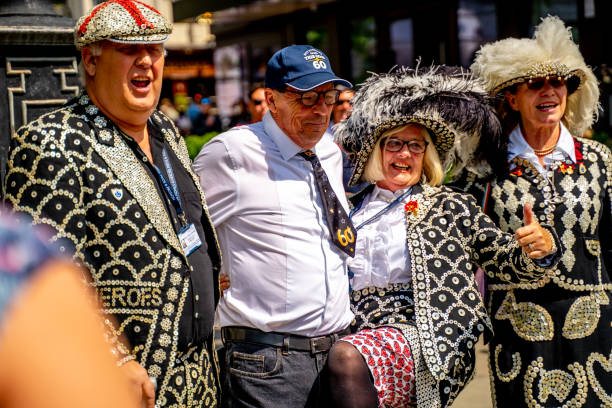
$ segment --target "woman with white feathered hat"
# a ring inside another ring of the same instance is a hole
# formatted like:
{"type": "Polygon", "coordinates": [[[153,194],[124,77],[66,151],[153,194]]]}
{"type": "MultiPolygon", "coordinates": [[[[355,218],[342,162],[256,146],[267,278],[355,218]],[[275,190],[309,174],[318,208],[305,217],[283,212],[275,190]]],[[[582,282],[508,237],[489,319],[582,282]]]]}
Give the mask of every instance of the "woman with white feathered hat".
{"type": "Polygon", "coordinates": [[[515,283],[500,281],[493,271],[488,271],[489,309],[495,335],[490,344],[490,366],[494,407],[612,407],[612,282],[610,278],[612,271],[612,157],[609,148],[581,136],[597,116],[599,91],[596,79],[572,39],[571,32],[559,18],[548,16],[536,29],[534,39],[506,39],[482,46],[471,69],[485,83],[488,91],[499,97],[498,112],[502,123],[506,146],[495,156],[488,156],[495,171],[491,182],[481,181],[471,173],[467,177],[467,189],[483,199],[486,212],[503,231],[513,232],[522,225],[522,203],[534,203],[534,211],[540,223],[554,228],[560,238],[564,253],[554,272],[533,283],[515,283]]]}
{"type": "Polygon", "coordinates": [[[401,68],[387,74],[375,75],[366,80],[354,96],[352,115],[336,127],[335,135],[345,151],[354,159],[355,165],[350,184],[368,181],[373,184],[352,198],[352,221],[359,231],[355,257],[349,262],[354,333],[336,343],[330,352],[323,380],[323,394],[328,397],[325,407],[447,407],[473,376],[476,343],[481,333],[490,331],[490,321],[474,280],[478,265],[498,275],[502,281],[520,283],[539,279],[547,271],[541,266],[554,264],[557,258],[553,235],[531,218],[531,209],[526,209],[525,226],[514,235],[502,233],[480,210],[472,196],[440,186],[449,163],[454,162],[455,169],[470,165],[454,147],[458,140],[474,149],[481,135],[495,136],[501,129],[483,88],[462,71],[444,66],[417,70],[401,68]]]}

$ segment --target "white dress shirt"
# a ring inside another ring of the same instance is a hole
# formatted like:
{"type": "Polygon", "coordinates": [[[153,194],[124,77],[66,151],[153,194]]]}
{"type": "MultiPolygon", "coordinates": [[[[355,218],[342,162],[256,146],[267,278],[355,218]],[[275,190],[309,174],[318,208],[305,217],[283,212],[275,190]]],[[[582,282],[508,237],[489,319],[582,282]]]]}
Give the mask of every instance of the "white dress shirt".
{"type": "MultiPolygon", "coordinates": [[[[406,246],[405,203],[411,200],[409,195],[377,219],[365,225],[358,230],[358,235],[355,258],[349,260],[349,267],[354,276],[351,281],[352,290],[359,290],[370,286],[385,287],[391,283],[402,283],[411,281],[409,253],[406,246]]],[[[355,227],[374,216],[407,190],[405,189],[394,192],[374,186],[373,190],[364,200],[359,208],[352,216],[352,220],[355,227]]]]}
{"type": "MultiPolygon", "coordinates": [[[[509,135],[508,156],[508,161],[510,161],[515,157],[523,158],[533,164],[540,174],[546,174],[546,170],[539,161],[532,147],[526,141],[518,124],[509,135]]],[[[556,161],[564,160],[569,157],[573,163],[576,163],[574,140],[567,128],[560,122],[561,131],[560,136],[554,151],[550,154],[543,157],[544,165],[548,168],[556,161]]]]}
{"type": "MultiPolygon", "coordinates": [[[[220,301],[218,308],[218,325],[223,326],[237,325],[272,331],[314,336],[329,334],[347,328],[353,317],[349,305],[349,292],[346,262],[347,256],[332,243],[327,225],[323,218],[322,205],[311,164],[299,155],[302,150],[277,125],[268,112],[261,122],[235,128],[216,137],[206,144],[194,161],[195,170],[200,177],[212,219],[218,234],[223,256],[223,272],[229,275],[232,284],[220,301]]],[[[342,185],[342,158],[339,148],[328,138],[323,138],[314,148],[334,190],[346,210],[348,206],[342,185]]]]}

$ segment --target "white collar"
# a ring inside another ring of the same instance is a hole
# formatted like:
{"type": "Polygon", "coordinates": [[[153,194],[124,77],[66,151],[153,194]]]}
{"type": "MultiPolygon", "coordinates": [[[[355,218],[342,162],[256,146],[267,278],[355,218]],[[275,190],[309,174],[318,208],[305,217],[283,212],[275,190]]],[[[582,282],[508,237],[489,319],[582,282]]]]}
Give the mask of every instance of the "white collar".
{"type": "MultiPolygon", "coordinates": [[[[281,155],[284,160],[288,160],[300,153],[304,151],[304,149],[298,145],[292,140],[280,128],[268,110],[262,120],[266,134],[268,134],[279,149],[281,155]]],[[[328,137],[333,142],[333,136],[325,132],[315,146],[310,150],[317,154],[317,146],[324,138],[328,137]]]]}
{"type": "MultiPolygon", "coordinates": [[[[517,125],[509,135],[508,157],[508,161],[510,161],[514,158],[526,152],[536,155],[532,148],[526,141],[521,130],[520,125],[517,125]]],[[[560,136],[554,151],[561,151],[565,156],[570,158],[576,164],[576,160],[574,144],[574,140],[569,131],[561,121],[560,123],[560,130],[561,128],[560,136]]]]}
{"type": "Polygon", "coordinates": [[[374,189],[372,190],[371,195],[372,199],[380,199],[387,202],[391,202],[406,192],[411,190],[412,186],[392,192],[389,190],[380,188],[378,185],[374,185],[374,189]]]}
{"type": "Polygon", "coordinates": [[[262,120],[266,134],[268,134],[279,149],[280,153],[284,160],[287,160],[304,150],[290,139],[280,128],[268,110],[268,112],[264,116],[262,120]]]}

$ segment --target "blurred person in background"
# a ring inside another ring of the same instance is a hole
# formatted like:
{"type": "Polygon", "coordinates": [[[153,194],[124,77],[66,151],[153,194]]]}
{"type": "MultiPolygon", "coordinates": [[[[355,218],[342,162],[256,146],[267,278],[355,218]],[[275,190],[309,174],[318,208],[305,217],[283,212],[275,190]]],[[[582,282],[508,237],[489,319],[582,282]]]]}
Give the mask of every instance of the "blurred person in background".
{"type": "Polygon", "coordinates": [[[218,375],[213,340],[213,321],[220,290],[218,277],[221,261],[217,240],[197,177],[193,172],[184,141],[171,120],[156,109],[160,96],[165,55],[164,44],[172,30],[170,23],[155,9],[139,1],[115,0],[101,3],[79,19],[75,27],[75,46],[81,53],[86,85],[81,94],[61,108],[44,115],[24,126],[12,137],[6,179],[6,199],[16,212],[29,214],[35,224],[43,224],[53,229],[52,240],[65,239],[75,250],[74,258],[86,268],[101,299],[104,313],[115,317],[103,321],[117,362],[147,406],[216,407],[219,398],[218,375]]]}
{"type": "Polygon", "coordinates": [[[173,121],[176,123],[180,117],[180,113],[178,111],[175,107],[172,101],[168,98],[162,98],[162,99],[159,106],[159,110],[167,116],[173,121]]]}
{"type": "Polygon", "coordinates": [[[268,106],[267,102],[265,98],[265,93],[263,85],[264,84],[258,83],[252,86],[249,95],[249,100],[247,104],[247,109],[250,115],[250,123],[260,122],[268,111],[268,106]]]}
{"type": "MultiPolygon", "coordinates": [[[[202,113],[202,109],[201,105],[204,98],[201,93],[195,93],[192,98],[186,110],[186,113],[189,119],[192,123],[197,120],[202,113]]],[[[208,102],[208,98],[206,98],[206,102],[208,102]]]]}
{"type": "Polygon", "coordinates": [[[60,253],[58,246],[48,243],[54,233],[41,227],[31,228],[27,222],[5,212],[0,218],[0,406],[4,408],[39,407],[55,408],[76,407],[109,408],[140,408],[138,396],[130,386],[128,379],[117,365],[104,336],[103,318],[96,309],[97,304],[94,293],[84,282],[88,280],[83,271],[75,266],[66,255],[60,253]]]}
{"type": "Polygon", "coordinates": [[[241,97],[234,102],[232,106],[232,111],[228,127],[229,128],[242,125],[247,124],[249,120],[249,117],[247,109],[247,105],[241,97]]]}
{"type": "Polygon", "coordinates": [[[191,122],[192,126],[191,130],[193,135],[203,135],[212,132],[220,132],[222,129],[222,124],[216,108],[211,98],[206,97],[201,99],[200,108],[200,114],[191,122]]]}
{"type": "Polygon", "coordinates": [[[187,136],[191,135],[191,132],[192,124],[186,109],[185,107],[184,110],[179,110],[179,117],[176,122],[176,125],[179,131],[182,136],[187,136]]]}
{"type": "MultiPolygon", "coordinates": [[[[342,89],[338,99],[333,107],[330,123],[326,134],[334,140],[334,130],[335,126],[350,116],[352,109],[351,101],[355,93],[354,89],[347,88],[342,89]]],[[[343,183],[346,193],[350,194],[354,194],[366,188],[371,183],[367,182],[361,182],[354,185],[349,185],[349,181],[354,168],[354,165],[351,159],[355,155],[348,155],[342,150],[343,162],[343,183]]]]}
{"type": "Polygon", "coordinates": [[[340,91],[341,92],[337,101],[332,110],[332,120],[329,125],[332,126],[346,119],[350,116],[352,109],[351,99],[353,98],[355,91],[352,89],[345,89],[340,91]]]}

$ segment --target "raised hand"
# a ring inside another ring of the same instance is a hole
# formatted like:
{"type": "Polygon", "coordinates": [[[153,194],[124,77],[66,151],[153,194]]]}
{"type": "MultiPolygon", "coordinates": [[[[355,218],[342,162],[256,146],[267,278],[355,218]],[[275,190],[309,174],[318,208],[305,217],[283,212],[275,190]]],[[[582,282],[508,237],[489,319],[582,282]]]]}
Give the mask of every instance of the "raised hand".
{"type": "Polygon", "coordinates": [[[538,259],[548,255],[551,251],[553,247],[552,237],[549,232],[542,228],[533,213],[531,204],[527,203],[523,206],[524,226],[516,230],[515,237],[517,241],[530,258],[534,259],[538,259]]]}

